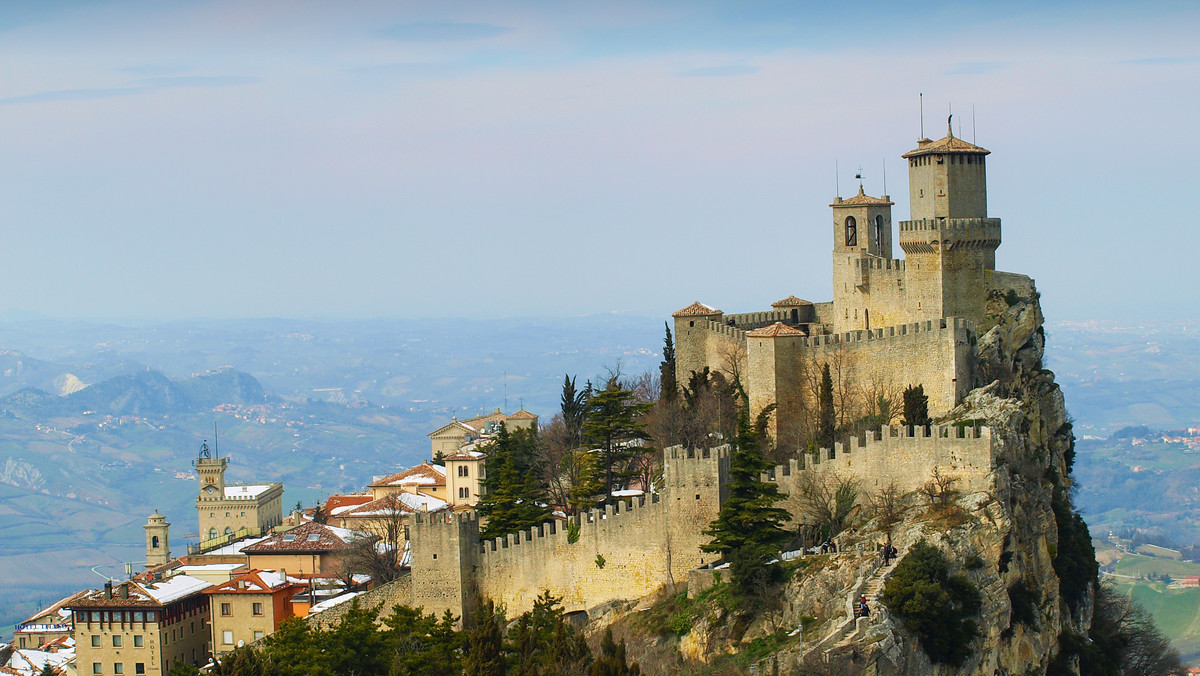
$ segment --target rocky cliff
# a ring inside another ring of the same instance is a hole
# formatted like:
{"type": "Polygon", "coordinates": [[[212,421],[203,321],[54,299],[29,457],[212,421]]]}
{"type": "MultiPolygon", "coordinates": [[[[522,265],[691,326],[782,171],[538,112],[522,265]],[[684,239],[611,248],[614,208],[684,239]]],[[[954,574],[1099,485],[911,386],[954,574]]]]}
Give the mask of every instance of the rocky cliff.
{"type": "MultiPolygon", "coordinates": [[[[841,535],[839,554],[810,556],[786,564],[790,577],[778,599],[769,601],[752,618],[738,617],[720,597],[720,590],[643,603],[640,610],[617,621],[629,638],[632,653],[649,673],[687,668],[736,672],[759,666],[759,673],[986,674],[1043,674],[1059,653],[1060,636],[1086,636],[1090,621],[1094,557],[1084,524],[1071,508],[1069,497],[1073,437],[1063,398],[1051,372],[1043,368],[1044,331],[1037,293],[1031,282],[990,298],[986,332],[978,339],[974,389],[961,405],[936,422],[988,425],[997,441],[988,490],[956,494],[943,505],[933,496],[917,493],[899,497],[890,508],[878,488],[864,486],[851,528],[841,535]],[[974,619],[980,631],[958,665],[932,663],[912,630],[882,602],[883,590],[913,545],[923,540],[944,552],[953,574],[965,577],[980,594],[981,605],[974,619]],[[877,549],[890,536],[900,551],[900,564],[883,565],[877,549]],[[872,616],[855,620],[850,600],[867,595],[872,616]]],[[[1077,660],[1064,652],[1055,668],[1077,671],[1077,660]]]]}

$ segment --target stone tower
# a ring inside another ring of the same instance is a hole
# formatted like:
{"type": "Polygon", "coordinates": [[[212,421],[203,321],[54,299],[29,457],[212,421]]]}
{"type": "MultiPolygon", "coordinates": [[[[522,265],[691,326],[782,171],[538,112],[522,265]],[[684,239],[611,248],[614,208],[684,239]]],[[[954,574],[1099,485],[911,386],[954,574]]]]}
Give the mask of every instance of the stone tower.
{"type": "Polygon", "coordinates": [[[169,530],[170,524],[166,521],[166,517],[156,510],[153,514],[149,516],[144,528],[146,532],[146,567],[151,568],[165,564],[171,559],[169,547],[169,530]]]}
{"type": "Polygon", "coordinates": [[[834,244],[833,251],[833,281],[834,303],[837,313],[832,322],[837,332],[878,327],[889,323],[895,303],[893,297],[899,290],[884,285],[878,278],[872,279],[872,271],[876,268],[888,268],[880,262],[892,260],[892,240],[891,203],[888,194],[878,198],[866,195],[860,184],[857,195],[847,199],[838,198],[832,203],[834,244]],[[888,296],[880,303],[880,295],[888,296]]]}
{"type": "Polygon", "coordinates": [[[977,319],[982,313],[991,274],[995,269],[995,252],[1001,241],[1000,220],[987,215],[985,159],[989,151],[957,138],[949,128],[947,136],[937,141],[922,138],[917,148],[901,156],[908,161],[911,205],[910,220],[900,222],[899,241],[905,255],[908,303],[915,319],[927,319],[955,316],[977,319]]]}
{"type": "Polygon", "coordinates": [[[479,524],[475,511],[465,511],[456,513],[415,514],[412,521],[411,558],[411,578],[413,605],[438,617],[447,609],[461,620],[473,613],[476,596],[476,572],[480,550],[479,524]]]}

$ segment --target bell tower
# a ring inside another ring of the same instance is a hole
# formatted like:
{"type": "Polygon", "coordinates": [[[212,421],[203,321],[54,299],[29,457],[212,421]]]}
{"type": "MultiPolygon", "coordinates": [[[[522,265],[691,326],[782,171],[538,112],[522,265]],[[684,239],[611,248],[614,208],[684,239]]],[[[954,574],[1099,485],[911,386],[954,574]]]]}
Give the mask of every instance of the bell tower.
{"type": "Polygon", "coordinates": [[[199,479],[199,501],[212,500],[219,500],[224,498],[225,481],[224,476],[227,465],[227,459],[218,457],[213,458],[205,440],[202,445],[197,458],[194,463],[199,479]]]}
{"type": "Polygon", "coordinates": [[[877,197],[866,195],[860,183],[857,195],[846,199],[838,197],[831,205],[833,220],[833,285],[834,313],[832,322],[835,332],[872,328],[870,316],[876,314],[876,327],[884,314],[873,308],[872,297],[872,285],[880,285],[878,280],[873,281],[873,269],[888,269],[892,253],[891,201],[888,195],[877,197]]]}
{"type": "Polygon", "coordinates": [[[151,568],[166,564],[171,558],[169,546],[169,528],[170,524],[166,521],[166,517],[156,510],[153,514],[149,516],[144,528],[146,533],[146,567],[151,568]]]}

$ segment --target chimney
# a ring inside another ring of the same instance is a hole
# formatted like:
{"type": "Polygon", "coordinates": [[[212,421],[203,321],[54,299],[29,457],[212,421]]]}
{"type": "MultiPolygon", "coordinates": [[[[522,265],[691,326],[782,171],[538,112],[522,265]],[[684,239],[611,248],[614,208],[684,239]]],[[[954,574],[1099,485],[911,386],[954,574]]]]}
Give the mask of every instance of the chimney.
{"type": "Polygon", "coordinates": [[[129,599],[129,591],[128,584],[122,584],[120,587],[120,598],[125,599],[129,599]]]}
{"type": "Polygon", "coordinates": [[[105,582],[104,589],[104,596],[107,601],[113,598],[113,588],[111,580],[105,582]]]}

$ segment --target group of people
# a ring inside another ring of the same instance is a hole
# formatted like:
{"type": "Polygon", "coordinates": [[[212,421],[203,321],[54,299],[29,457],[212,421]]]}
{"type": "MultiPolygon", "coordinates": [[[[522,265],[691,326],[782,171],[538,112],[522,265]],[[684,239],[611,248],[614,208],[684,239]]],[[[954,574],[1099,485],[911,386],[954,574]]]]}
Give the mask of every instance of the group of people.
{"type": "Polygon", "coordinates": [[[865,594],[859,597],[858,602],[858,610],[856,617],[870,617],[870,609],[865,594]]]}
{"type": "Polygon", "coordinates": [[[838,549],[836,542],[831,539],[827,539],[826,541],[821,544],[821,554],[833,553],[837,553],[838,549]]]}
{"type": "Polygon", "coordinates": [[[897,558],[898,553],[897,549],[892,544],[890,538],[889,538],[883,547],[881,553],[883,560],[883,564],[885,567],[889,564],[891,560],[897,558]]]}

